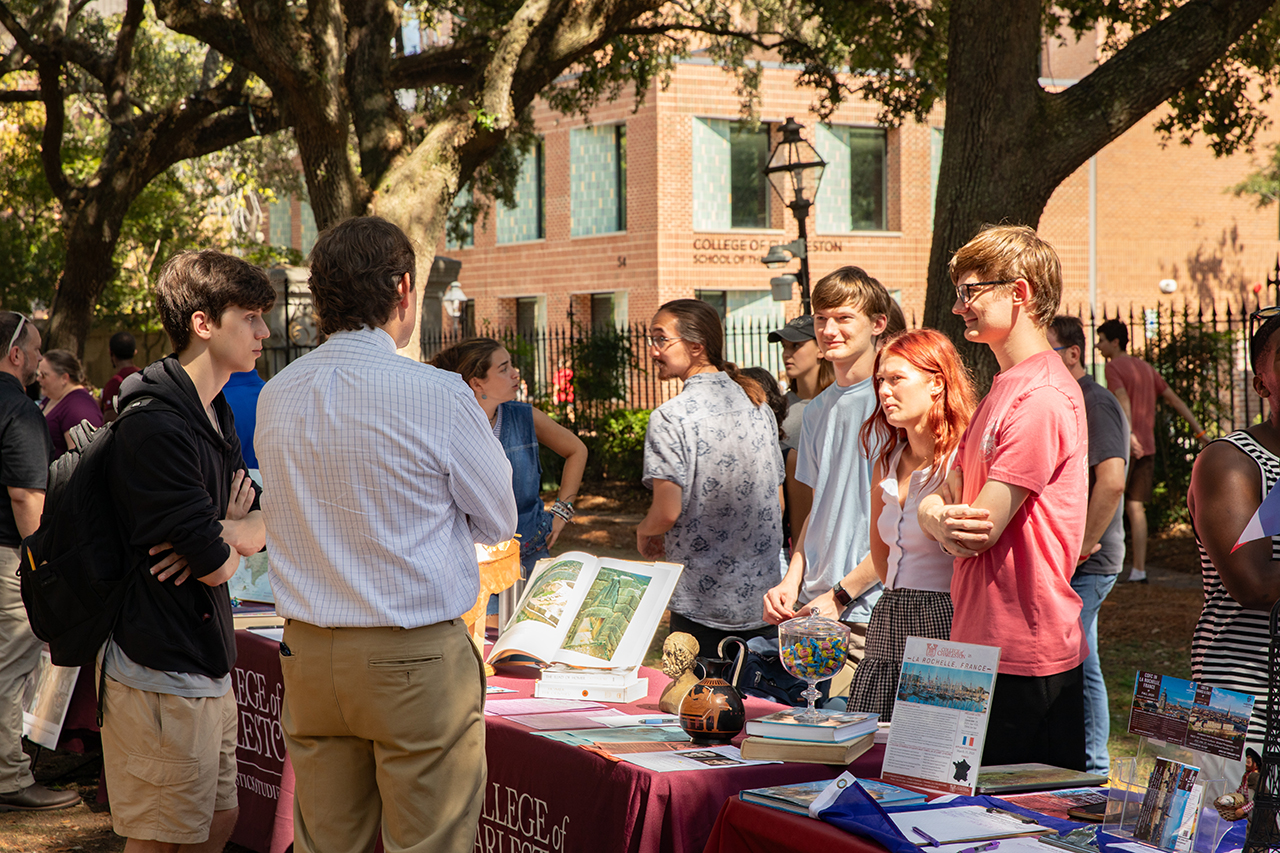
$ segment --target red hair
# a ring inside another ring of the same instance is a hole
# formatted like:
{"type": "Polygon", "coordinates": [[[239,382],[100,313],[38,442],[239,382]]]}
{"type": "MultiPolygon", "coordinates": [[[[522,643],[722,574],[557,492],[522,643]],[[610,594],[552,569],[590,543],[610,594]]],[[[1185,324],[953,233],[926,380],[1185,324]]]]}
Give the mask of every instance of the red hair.
{"type": "MultiPolygon", "coordinates": [[[[888,340],[878,351],[872,377],[878,374],[882,361],[889,356],[900,356],[922,373],[939,376],[942,382],[942,393],[937,396],[927,416],[927,426],[936,438],[932,463],[935,468],[956,448],[976,406],[976,399],[971,378],[952,342],[940,332],[930,329],[919,329],[902,333],[888,340]]],[[[870,456],[873,444],[876,440],[882,445],[876,460],[885,468],[898,445],[907,440],[905,430],[890,425],[881,406],[877,406],[875,412],[861,427],[860,438],[864,454],[870,456]]]]}

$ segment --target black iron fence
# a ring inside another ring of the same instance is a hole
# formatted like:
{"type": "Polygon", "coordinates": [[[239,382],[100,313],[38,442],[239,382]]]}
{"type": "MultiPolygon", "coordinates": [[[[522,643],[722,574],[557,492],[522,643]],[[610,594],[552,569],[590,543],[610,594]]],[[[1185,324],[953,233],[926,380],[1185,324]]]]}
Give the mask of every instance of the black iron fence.
{"type": "MultiPolygon", "coordinates": [[[[1152,308],[1104,309],[1096,315],[1084,306],[1071,311],[1083,320],[1089,349],[1085,356],[1086,367],[1102,380],[1104,361],[1096,349],[1096,327],[1109,318],[1123,319],[1130,331],[1129,353],[1151,362],[1215,436],[1256,422],[1264,404],[1252,389],[1248,362],[1249,310],[1248,306],[1202,307],[1181,306],[1158,305],[1152,308]]],[[[659,380],[647,353],[645,324],[614,328],[590,328],[570,322],[544,329],[486,328],[486,334],[504,341],[521,372],[524,399],[562,417],[570,428],[590,430],[603,418],[620,409],[652,409],[679,392],[678,383],[659,380]]],[[[767,342],[768,333],[778,326],[775,320],[730,317],[726,323],[726,357],[740,366],[762,366],[783,379],[780,345],[767,342]]],[[[289,304],[284,317],[290,332],[267,343],[277,368],[314,347],[316,336],[308,314],[289,304]]],[[[441,349],[466,338],[462,332],[424,333],[421,352],[425,361],[441,349]]],[[[1174,423],[1169,437],[1183,437],[1174,423]]]]}

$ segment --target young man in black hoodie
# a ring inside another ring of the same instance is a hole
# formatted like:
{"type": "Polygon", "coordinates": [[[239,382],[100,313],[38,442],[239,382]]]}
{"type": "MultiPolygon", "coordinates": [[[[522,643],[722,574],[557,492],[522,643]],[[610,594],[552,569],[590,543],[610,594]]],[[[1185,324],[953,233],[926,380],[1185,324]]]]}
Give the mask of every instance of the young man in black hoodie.
{"type": "Polygon", "coordinates": [[[165,265],[154,290],[161,319],[176,351],[126,379],[121,388],[119,412],[136,409],[118,425],[110,469],[113,497],[139,572],[101,659],[105,672],[103,755],[115,831],[127,838],[126,851],[222,850],[236,822],[236,705],[229,674],[236,656],[227,581],[236,570],[240,556],[258,552],[266,541],[256,489],[247,477],[232,413],[220,391],[232,372],[252,369],[269,332],[261,315],[274,304],[275,293],[263,271],[238,258],[207,249],[180,253],[165,265]]]}

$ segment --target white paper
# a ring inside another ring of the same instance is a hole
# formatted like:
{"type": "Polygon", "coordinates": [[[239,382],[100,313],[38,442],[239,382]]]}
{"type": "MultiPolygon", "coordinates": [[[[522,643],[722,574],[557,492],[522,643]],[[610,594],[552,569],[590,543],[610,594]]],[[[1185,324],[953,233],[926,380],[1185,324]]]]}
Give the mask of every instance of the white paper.
{"type": "Polygon", "coordinates": [[[283,642],[283,635],[284,627],[278,627],[258,626],[246,629],[275,642],[283,642]]]}
{"type": "Polygon", "coordinates": [[[599,728],[608,728],[607,724],[599,720],[608,718],[601,718],[598,711],[589,710],[587,711],[573,711],[506,716],[507,720],[538,730],[573,730],[599,728]]]}
{"type": "Polygon", "coordinates": [[[485,714],[505,717],[519,715],[552,713],[581,710],[605,709],[607,706],[602,703],[588,700],[531,697],[525,698],[494,700],[485,703],[485,714]]]}
{"type": "Polygon", "coordinates": [[[1019,836],[1038,829],[1052,832],[1051,828],[1034,824],[1027,824],[1003,814],[989,812],[983,806],[958,806],[953,808],[895,812],[888,816],[908,840],[920,846],[930,843],[917,829],[946,845],[956,843],[952,839],[966,839],[977,837],[1019,836]]]}
{"type": "Polygon", "coordinates": [[[746,760],[742,758],[739,749],[733,746],[716,746],[682,751],[627,754],[618,756],[623,760],[645,768],[654,772],[667,772],[697,770],[709,770],[732,766],[738,767],[765,764],[782,763],[778,761],[746,760]]]}
{"type": "Polygon", "coordinates": [[[897,785],[943,793],[972,795],[976,787],[1000,654],[1000,648],[911,637],[906,642],[903,663],[881,775],[882,780],[897,785]]]}
{"type": "Polygon", "coordinates": [[[673,727],[679,727],[679,715],[657,713],[634,715],[625,715],[615,709],[609,709],[615,712],[610,715],[592,718],[609,727],[644,726],[673,727]]]}

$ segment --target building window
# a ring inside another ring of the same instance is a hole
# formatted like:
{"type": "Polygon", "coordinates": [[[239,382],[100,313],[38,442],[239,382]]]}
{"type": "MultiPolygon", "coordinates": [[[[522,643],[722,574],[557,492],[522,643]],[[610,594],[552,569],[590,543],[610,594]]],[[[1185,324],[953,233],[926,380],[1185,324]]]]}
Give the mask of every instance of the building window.
{"type": "Polygon", "coordinates": [[[575,128],[570,133],[571,204],[571,235],[576,237],[624,231],[626,227],[626,127],[618,126],[575,128]]]}
{"type": "Polygon", "coordinates": [[[312,207],[308,201],[301,201],[299,207],[301,239],[300,250],[304,256],[309,255],[318,237],[318,229],[312,207]]]}
{"type": "Polygon", "coordinates": [[[268,241],[273,246],[285,248],[292,248],[292,221],[290,200],[287,198],[281,201],[272,201],[267,204],[269,227],[268,241]]]}
{"type": "Polygon", "coordinates": [[[467,208],[473,200],[472,191],[469,184],[463,186],[456,195],[451,206],[446,227],[446,249],[453,250],[472,247],[474,243],[474,221],[462,218],[470,213],[467,208]]]}
{"type": "Polygon", "coordinates": [[[815,147],[827,164],[816,201],[818,231],[822,233],[887,230],[887,184],[886,161],[887,136],[883,129],[820,125],[815,130],[815,147]]]}
{"type": "Polygon", "coordinates": [[[696,230],[728,230],[734,228],[767,228],[769,223],[769,189],[763,171],[768,162],[769,138],[767,126],[713,119],[695,119],[693,126],[693,225],[696,230]]]}
{"type": "Polygon", "coordinates": [[[615,306],[613,293],[600,293],[590,295],[590,305],[591,313],[590,320],[592,329],[610,328],[615,325],[615,306]]]}
{"type": "Polygon", "coordinates": [[[694,290],[694,298],[705,302],[715,309],[722,321],[725,319],[727,311],[727,291],[700,290],[694,290]]]}
{"type": "Polygon", "coordinates": [[[515,207],[509,208],[503,204],[498,205],[496,220],[496,242],[501,245],[545,238],[544,219],[544,145],[539,139],[523,160],[515,194],[515,207]]]}

